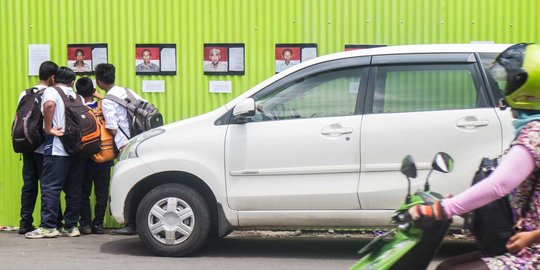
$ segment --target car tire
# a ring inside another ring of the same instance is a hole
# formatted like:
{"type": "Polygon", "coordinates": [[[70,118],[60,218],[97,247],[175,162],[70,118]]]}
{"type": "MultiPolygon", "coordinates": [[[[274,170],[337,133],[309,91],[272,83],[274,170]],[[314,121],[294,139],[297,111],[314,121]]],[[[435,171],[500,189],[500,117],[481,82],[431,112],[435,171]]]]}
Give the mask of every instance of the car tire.
{"type": "Polygon", "coordinates": [[[180,184],[165,184],[154,189],[147,194],[142,200],[137,210],[136,223],[139,236],[144,243],[148,247],[156,254],[162,256],[186,256],[198,250],[207,240],[210,228],[210,213],[207,203],[199,193],[190,187],[180,184]]]}

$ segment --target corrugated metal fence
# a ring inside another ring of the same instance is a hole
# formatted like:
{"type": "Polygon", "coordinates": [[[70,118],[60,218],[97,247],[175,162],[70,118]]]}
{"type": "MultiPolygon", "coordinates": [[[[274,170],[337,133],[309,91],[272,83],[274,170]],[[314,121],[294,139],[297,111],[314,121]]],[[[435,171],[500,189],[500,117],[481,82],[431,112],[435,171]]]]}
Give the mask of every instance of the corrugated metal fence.
{"type": "MultiPolygon", "coordinates": [[[[176,121],[209,111],[221,105],[274,73],[274,47],[276,43],[318,43],[318,55],[342,51],[345,44],[385,44],[390,45],[424,43],[468,43],[472,41],[493,41],[498,43],[539,42],[539,2],[535,0],[407,0],[153,0],[0,0],[2,13],[0,20],[0,93],[2,137],[0,164],[0,225],[18,225],[19,213],[22,163],[19,156],[12,151],[10,141],[10,129],[18,95],[23,89],[36,83],[37,77],[28,75],[28,44],[51,44],[51,59],[63,66],[67,63],[67,44],[90,43],[108,43],[108,60],[117,67],[117,84],[135,89],[145,98],[156,104],[164,113],[166,122],[176,121]],[[204,76],[202,67],[203,43],[245,43],[245,76],[204,76]],[[136,76],[134,67],[135,43],[173,43],[177,45],[177,76],[136,76]],[[217,94],[208,92],[209,80],[232,80],[232,94],[217,94]],[[140,93],[142,80],[159,80],[165,80],[165,93],[140,93]]],[[[39,221],[39,205],[34,215],[39,221]]],[[[114,225],[109,217],[105,225],[114,225]]]]}

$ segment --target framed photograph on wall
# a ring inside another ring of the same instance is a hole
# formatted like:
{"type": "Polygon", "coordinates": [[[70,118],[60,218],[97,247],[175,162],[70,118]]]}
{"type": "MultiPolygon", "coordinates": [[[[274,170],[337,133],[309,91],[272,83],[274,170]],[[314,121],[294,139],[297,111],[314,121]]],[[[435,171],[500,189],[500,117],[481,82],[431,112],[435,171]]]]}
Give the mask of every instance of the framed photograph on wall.
{"type": "Polygon", "coordinates": [[[385,47],[388,45],[374,44],[345,44],[344,49],[344,51],[348,51],[355,50],[372,48],[381,47],[385,47]]]}
{"type": "Polygon", "coordinates": [[[297,64],[317,57],[317,44],[313,43],[293,43],[289,44],[275,44],[275,72],[278,73],[288,68],[297,64]]]}
{"type": "Polygon", "coordinates": [[[76,74],[81,75],[93,75],[95,70],[96,66],[101,63],[108,63],[108,59],[107,44],[102,43],[98,44],[67,44],[67,67],[71,68],[76,74]]]}
{"type": "Polygon", "coordinates": [[[245,75],[245,48],[244,44],[238,43],[204,43],[204,49],[203,70],[205,75],[245,75]]]}
{"type": "Polygon", "coordinates": [[[136,44],[135,53],[135,65],[136,75],[176,75],[176,44],[136,44]]]}

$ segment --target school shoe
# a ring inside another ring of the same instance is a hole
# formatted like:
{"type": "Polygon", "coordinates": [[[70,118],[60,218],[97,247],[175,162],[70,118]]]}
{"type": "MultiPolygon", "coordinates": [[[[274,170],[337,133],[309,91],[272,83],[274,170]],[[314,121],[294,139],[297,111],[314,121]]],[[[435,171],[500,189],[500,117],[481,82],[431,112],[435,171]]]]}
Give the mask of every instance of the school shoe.
{"type": "Polygon", "coordinates": [[[31,239],[47,238],[51,238],[55,237],[59,235],[59,231],[55,228],[48,228],[38,227],[38,228],[32,231],[25,234],[25,237],[31,239]]]}
{"type": "Polygon", "coordinates": [[[130,225],[128,225],[124,227],[119,229],[112,230],[112,234],[128,235],[132,235],[136,234],[136,232],[135,228],[130,225]]]}
{"type": "Polygon", "coordinates": [[[76,237],[80,236],[80,232],[78,228],[76,227],[69,228],[63,227],[62,226],[59,230],[60,234],[63,236],[72,237],[76,237]]]}
{"type": "Polygon", "coordinates": [[[104,234],[104,230],[102,225],[92,225],[92,226],[91,230],[92,234],[104,234]]]}
{"type": "Polygon", "coordinates": [[[18,231],[18,234],[25,234],[29,232],[34,231],[36,228],[32,225],[20,224],[18,231]]]}
{"type": "Polygon", "coordinates": [[[80,232],[80,234],[87,235],[92,233],[92,229],[90,225],[84,225],[79,228],[80,232]]]}

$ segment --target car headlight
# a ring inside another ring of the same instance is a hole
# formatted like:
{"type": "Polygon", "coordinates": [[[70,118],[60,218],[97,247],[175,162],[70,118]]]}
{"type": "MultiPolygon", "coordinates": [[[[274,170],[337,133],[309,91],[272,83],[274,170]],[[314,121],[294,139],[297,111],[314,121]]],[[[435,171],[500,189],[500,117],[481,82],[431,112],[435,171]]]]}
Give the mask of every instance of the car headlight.
{"type": "Polygon", "coordinates": [[[157,128],[159,129],[153,129],[145,132],[129,140],[127,144],[122,149],[118,158],[118,162],[119,161],[126,159],[138,157],[137,152],[137,147],[143,142],[151,138],[161,134],[165,132],[165,129],[161,129],[157,128]]]}

